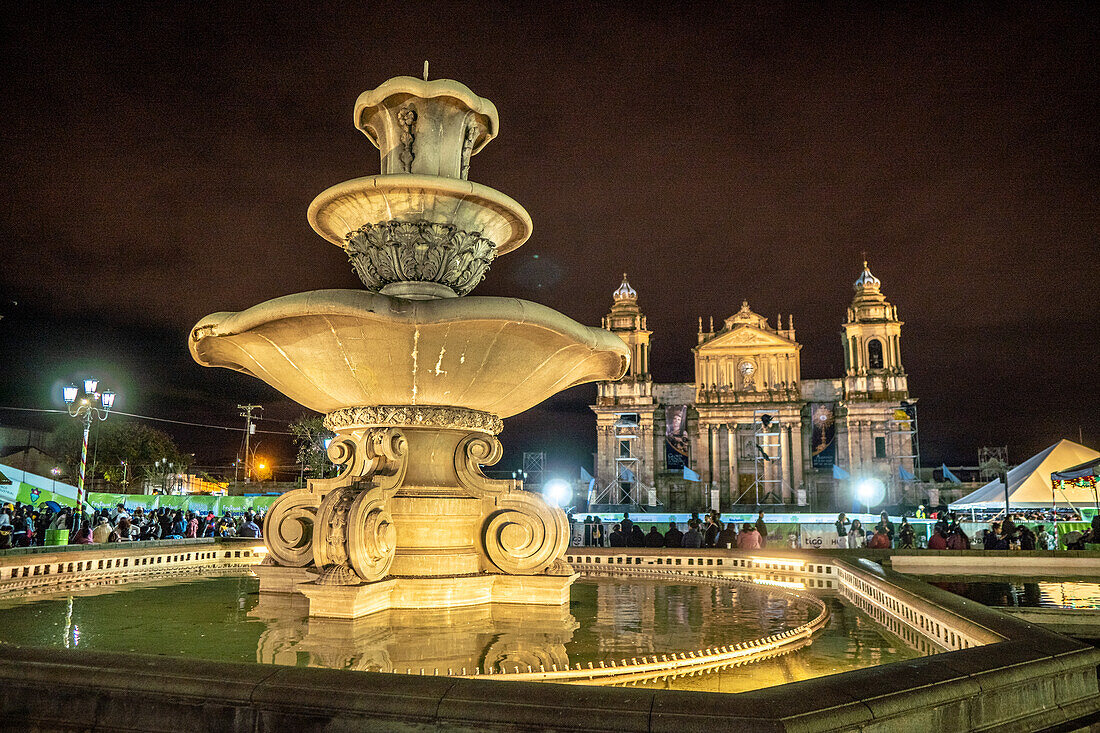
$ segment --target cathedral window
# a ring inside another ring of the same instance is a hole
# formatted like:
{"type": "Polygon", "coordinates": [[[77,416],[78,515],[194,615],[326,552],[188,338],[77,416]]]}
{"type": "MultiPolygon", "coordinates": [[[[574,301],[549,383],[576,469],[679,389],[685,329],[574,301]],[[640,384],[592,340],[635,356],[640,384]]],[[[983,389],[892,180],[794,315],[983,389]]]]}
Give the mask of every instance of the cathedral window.
{"type": "Polygon", "coordinates": [[[886,458],[886,437],[874,437],[875,454],[875,458],[886,458]]]}
{"type": "Polygon", "coordinates": [[[870,369],[881,369],[884,367],[883,348],[882,342],[877,339],[872,339],[868,341],[868,361],[870,369]]]}

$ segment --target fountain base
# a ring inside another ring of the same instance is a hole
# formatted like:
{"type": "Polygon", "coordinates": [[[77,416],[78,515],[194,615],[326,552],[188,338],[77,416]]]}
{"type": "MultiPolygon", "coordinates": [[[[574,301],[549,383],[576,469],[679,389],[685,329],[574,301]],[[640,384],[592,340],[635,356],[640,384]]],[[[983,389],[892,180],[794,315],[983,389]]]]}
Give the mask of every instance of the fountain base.
{"type": "Polygon", "coordinates": [[[405,609],[440,609],[463,608],[488,604],[501,604],[546,607],[568,606],[570,595],[570,587],[580,574],[571,571],[565,575],[511,575],[487,573],[450,577],[390,577],[376,582],[351,585],[330,585],[319,582],[317,573],[300,568],[259,565],[252,569],[260,580],[260,598],[300,594],[308,600],[310,617],[350,619],[359,618],[383,611],[405,609]]]}

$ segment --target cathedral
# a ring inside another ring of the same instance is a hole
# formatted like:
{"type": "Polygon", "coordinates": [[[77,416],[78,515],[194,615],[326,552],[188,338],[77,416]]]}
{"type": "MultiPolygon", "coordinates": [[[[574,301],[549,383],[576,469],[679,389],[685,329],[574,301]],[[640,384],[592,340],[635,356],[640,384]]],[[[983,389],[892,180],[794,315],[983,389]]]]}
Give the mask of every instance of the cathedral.
{"type": "Polygon", "coordinates": [[[629,371],[621,381],[599,383],[597,401],[592,407],[597,417],[597,458],[588,500],[593,506],[632,507],[678,512],[714,508],[725,511],[765,504],[808,506],[822,511],[845,510],[859,504],[893,504],[915,498],[918,468],[916,399],[910,397],[901,357],[901,326],[896,307],[887,301],[865,261],[840,335],[846,373],[838,378],[806,379],[801,375],[800,352],[792,317],[777,317],[774,326],[745,303],[716,330],[713,318],[705,329],[701,318],[694,354],[694,382],[654,384],[649,369],[651,335],[635,291],[624,276],[602,325],[622,338],[633,353],[629,371]]]}

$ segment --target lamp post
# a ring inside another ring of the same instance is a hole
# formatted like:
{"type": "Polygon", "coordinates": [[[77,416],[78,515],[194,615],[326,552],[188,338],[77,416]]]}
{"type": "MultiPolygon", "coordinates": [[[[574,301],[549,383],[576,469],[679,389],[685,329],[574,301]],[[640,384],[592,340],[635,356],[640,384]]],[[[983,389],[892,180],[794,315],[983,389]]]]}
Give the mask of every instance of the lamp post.
{"type": "Polygon", "coordinates": [[[77,498],[77,510],[74,520],[74,530],[79,528],[80,518],[83,512],[86,465],[90,430],[93,420],[106,420],[114,403],[116,394],[108,389],[98,392],[98,379],[87,378],[83,380],[83,394],[75,383],[63,388],[63,396],[69,416],[83,420],[83,437],[77,498]]]}

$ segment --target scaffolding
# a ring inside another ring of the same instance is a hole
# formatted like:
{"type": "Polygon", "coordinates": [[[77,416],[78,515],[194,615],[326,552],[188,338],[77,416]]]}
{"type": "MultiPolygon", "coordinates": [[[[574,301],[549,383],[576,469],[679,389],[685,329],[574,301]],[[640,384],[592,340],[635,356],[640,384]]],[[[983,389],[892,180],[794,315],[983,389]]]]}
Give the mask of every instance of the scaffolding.
{"type": "Polygon", "coordinates": [[[1001,466],[1008,467],[1008,446],[984,446],[979,450],[978,459],[978,466],[980,473],[980,477],[982,481],[988,481],[1000,478],[1001,466]]]}
{"type": "Polygon", "coordinates": [[[891,410],[885,424],[885,440],[890,466],[892,494],[896,500],[904,501],[904,492],[907,487],[920,483],[920,461],[918,431],[917,404],[903,401],[900,406],[891,410]],[[905,465],[907,460],[912,467],[911,471],[905,465]],[[903,475],[903,469],[909,476],[903,475]]]}
{"type": "Polygon", "coordinates": [[[598,491],[591,500],[592,504],[616,506],[641,506],[650,505],[654,487],[643,484],[639,478],[641,459],[639,455],[640,426],[638,412],[615,412],[614,431],[613,435],[615,456],[614,461],[615,474],[612,480],[598,491]]]}
{"type": "Polygon", "coordinates": [[[529,484],[533,487],[541,487],[544,482],[545,458],[545,452],[523,452],[522,470],[525,477],[525,484],[529,484]]]}
{"type": "Polygon", "coordinates": [[[782,503],[784,478],[786,473],[784,464],[785,460],[782,449],[782,439],[783,423],[772,409],[755,409],[754,414],[754,483],[738,496],[733,504],[741,504],[746,495],[753,491],[755,504],[774,503],[782,503]]]}

